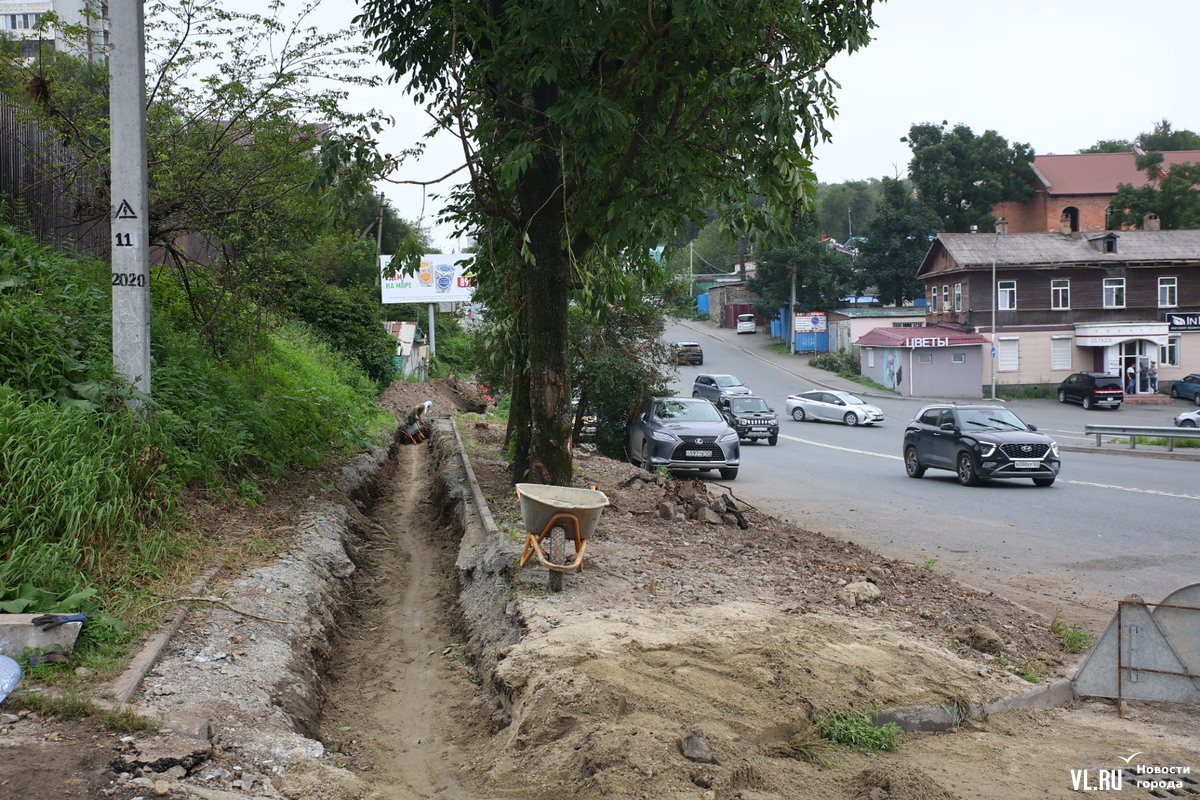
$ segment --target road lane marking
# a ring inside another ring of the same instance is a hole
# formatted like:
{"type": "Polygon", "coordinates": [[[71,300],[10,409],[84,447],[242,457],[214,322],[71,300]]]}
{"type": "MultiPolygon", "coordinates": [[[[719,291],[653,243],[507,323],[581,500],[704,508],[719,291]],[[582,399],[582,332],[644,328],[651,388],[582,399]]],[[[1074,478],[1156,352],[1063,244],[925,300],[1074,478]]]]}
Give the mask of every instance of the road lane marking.
{"type": "MultiPolygon", "coordinates": [[[[1158,490],[1074,480],[1060,478],[1057,483],[1065,483],[1073,485],[1115,490],[1181,499],[1200,500],[1200,495],[1195,495],[1158,490]]],[[[902,456],[875,452],[854,448],[845,447],[796,437],[781,433],[780,438],[804,444],[855,454],[866,455],[888,459],[902,461],[902,456]]]]}
{"type": "Polygon", "coordinates": [[[801,443],[856,454],[869,455],[889,459],[903,461],[902,456],[898,455],[893,455],[858,449],[839,446],[800,438],[781,433],[779,437],[801,443]]]}

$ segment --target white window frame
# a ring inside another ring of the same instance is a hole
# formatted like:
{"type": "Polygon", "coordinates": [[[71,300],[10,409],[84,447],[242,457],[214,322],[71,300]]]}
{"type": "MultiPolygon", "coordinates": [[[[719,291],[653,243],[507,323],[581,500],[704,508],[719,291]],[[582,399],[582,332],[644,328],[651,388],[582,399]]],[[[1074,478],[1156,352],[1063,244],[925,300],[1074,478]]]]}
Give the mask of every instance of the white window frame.
{"type": "Polygon", "coordinates": [[[933,353],[918,353],[918,362],[922,364],[932,364],[933,360],[933,353]]]}
{"type": "Polygon", "coordinates": [[[931,313],[939,313],[939,291],[936,285],[932,287],[931,294],[931,313]]]}
{"type": "Polygon", "coordinates": [[[1050,370],[1055,371],[1072,371],[1072,335],[1057,335],[1051,337],[1050,346],[1050,370]]]}
{"type": "Polygon", "coordinates": [[[957,282],[954,286],[954,312],[962,312],[962,284],[957,282]]]}
{"type": "Polygon", "coordinates": [[[1020,358],[1019,337],[1002,337],[997,340],[997,371],[1002,372],[1014,372],[1019,371],[1020,358]]]}
{"type": "Polygon", "coordinates": [[[952,354],[951,363],[956,364],[961,364],[965,363],[965,353],[957,352],[952,354]]]}
{"type": "Polygon", "coordinates": [[[996,287],[997,298],[996,299],[998,310],[1016,310],[1017,306],[1017,280],[1002,280],[997,282],[996,287]]]}
{"type": "Polygon", "coordinates": [[[1103,308],[1110,309],[1122,309],[1126,307],[1125,302],[1125,278],[1105,278],[1103,281],[1103,308]]]}
{"type": "Polygon", "coordinates": [[[1167,345],[1159,347],[1159,358],[1158,362],[1160,366],[1180,366],[1180,352],[1181,336],[1168,336],[1167,345]]]}
{"type": "Polygon", "coordinates": [[[1158,308],[1172,308],[1177,307],[1178,289],[1178,279],[1175,277],[1158,277],[1158,308]]]}
{"type": "Polygon", "coordinates": [[[942,285],[942,304],[944,312],[949,312],[951,309],[949,289],[949,285],[942,285]]]}
{"type": "Polygon", "coordinates": [[[1070,279],[1051,279],[1051,306],[1052,310],[1070,310],[1070,279]]]}
{"type": "Polygon", "coordinates": [[[865,348],[866,352],[866,358],[867,364],[865,365],[869,368],[875,368],[875,349],[872,347],[865,348]]]}

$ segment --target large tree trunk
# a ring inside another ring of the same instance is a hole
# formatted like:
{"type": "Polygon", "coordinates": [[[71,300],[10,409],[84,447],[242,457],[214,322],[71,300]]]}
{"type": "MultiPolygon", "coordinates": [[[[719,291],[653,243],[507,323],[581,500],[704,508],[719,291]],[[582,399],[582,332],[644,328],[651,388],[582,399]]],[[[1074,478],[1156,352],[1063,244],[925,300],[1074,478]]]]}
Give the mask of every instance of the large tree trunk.
{"type": "Polygon", "coordinates": [[[507,449],[513,456],[510,464],[511,476],[514,483],[523,482],[529,478],[530,466],[531,419],[530,410],[529,356],[527,347],[528,313],[527,302],[521,302],[518,314],[518,331],[512,343],[511,358],[511,380],[512,392],[506,438],[507,449]]]}
{"type": "Polygon", "coordinates": [[[521,316],[527,323],[525,342],[529,348],[528,371],[529,429],[528,480],[554,485],[569,485],[572,477],[572,462],[569,448],[571,424],[571,395],[568,354],[568,314],[571,274],[569,258],[563,248],[564,226],[561,190],[562,182],[553,151],[540,152],[521,181],[518,192],[527,223],[528,246],[533,259],[524,266],[527,311],[521,316]]]}

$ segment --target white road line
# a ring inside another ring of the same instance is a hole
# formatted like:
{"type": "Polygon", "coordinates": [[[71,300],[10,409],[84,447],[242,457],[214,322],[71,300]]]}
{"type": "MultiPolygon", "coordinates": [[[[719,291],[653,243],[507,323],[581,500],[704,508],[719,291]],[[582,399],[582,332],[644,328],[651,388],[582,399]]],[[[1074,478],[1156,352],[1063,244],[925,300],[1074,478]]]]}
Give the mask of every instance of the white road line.
{"type": "Polygon", "coordinates": [[[901,455],[893,455],[840,446],[799,438],[780,433],[780,438],[811,445],[850,453],[866,455],[895,460],[903,460],[901,455]]]}
{"type": "Polygon", "coordinates": [[[1149,489],[1117,485],[1112,485],[1088,482],[1067,480],[1066,482],[1071,484],[1096,488],[1109,489],[1167,497],[1200,500],[1200,496],[1149,489]]]}
{"type": "MultiPolygon", "coordinates": [[[[1059,479],[1058,483],[1064,483],[1095,488],[1108,489],[1159,496],[1186,499],[1200,500],[1200,495],[1195,495],[1126,486],[1105,484],[1065,479],[1059,479]]],[[[780,433],[780,438],[813,446],[842,451],[848,453],[866,455],[893,460],[902,461],[902,456],[881,453],[839,446],[817,441],[804,439],[780,433]]]]}

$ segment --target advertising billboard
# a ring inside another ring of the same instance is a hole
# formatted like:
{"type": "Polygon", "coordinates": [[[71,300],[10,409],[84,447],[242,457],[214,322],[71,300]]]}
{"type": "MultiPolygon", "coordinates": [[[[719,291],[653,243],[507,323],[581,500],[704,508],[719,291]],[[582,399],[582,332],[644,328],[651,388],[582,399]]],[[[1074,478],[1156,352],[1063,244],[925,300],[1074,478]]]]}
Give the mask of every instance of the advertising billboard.
{"type": "Polygon", "coordinates": [[[809,312],[807,313],[796,313],[794,317],[794,333],[808,333],[827,332],[827,320],[824,312],[809,312]]]}
{"type": "Polygon", "coordinates": [[[412,275],[406,275],[398,268],[394,270],[387,266],[392,256],[382,256],[380,260],[381,278],[381,302],[385,304],[394,303],[423,303],[470,302],[474,289],[474,279],[465,269],[473,256],[469,254],[425,254],[420,257],[418,272],[412,275]]]}

